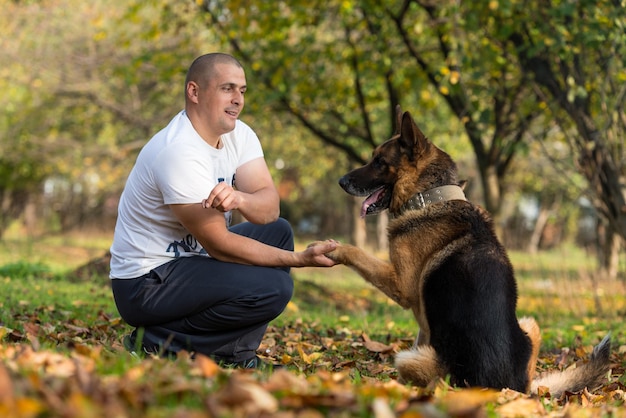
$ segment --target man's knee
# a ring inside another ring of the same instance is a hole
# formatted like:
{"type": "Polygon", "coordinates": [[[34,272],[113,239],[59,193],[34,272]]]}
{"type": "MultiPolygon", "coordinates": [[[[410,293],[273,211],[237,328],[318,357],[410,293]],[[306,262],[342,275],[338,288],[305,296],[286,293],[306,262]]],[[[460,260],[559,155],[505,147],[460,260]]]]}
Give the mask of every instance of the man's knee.
{"type": "Polygon", "coordinates": [[[294,287],[293,279],[287,274],[283,275],[281,274],[280,278],[276,281],[277,284],[275,288],[276,292],[275,301],[275,305],[277,309],[277,315],[281,313],[284,309],[291,299],[293,295],[294,287]]]}
{"type": "Polygon", "coordinates": [[[278,220],[272,225],[276,228],[275,230],[283,237],[282,241],[284,244],[281,248],[292,251],[294,250],[294,233],[292,228],[290,224],[286,219],[282,218],[278,218],[278,220]]]}

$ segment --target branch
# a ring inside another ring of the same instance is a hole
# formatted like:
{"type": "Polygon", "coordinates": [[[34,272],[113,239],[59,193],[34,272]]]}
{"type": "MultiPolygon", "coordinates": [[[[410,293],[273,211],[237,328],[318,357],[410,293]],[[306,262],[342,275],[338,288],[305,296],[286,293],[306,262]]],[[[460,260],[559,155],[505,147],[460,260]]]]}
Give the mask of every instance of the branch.
{"type": "MultiPolygon", "coordinates": [[[[474,150],[478,163],[479,168],[487,166],[487,154],[482,139],[482,134],[468,111],[468,106],[465,98],[461,95],[450,94],[444,95],[440,93],[443,98],[448,104],[456,116],[461,120],[466,120],[464,126],[474,150]]],[[[426,75],[429,81],[439,93],[440,91],[440,84],[437,79],[436,74],[415,48],[408,33],[403,26],[403,22],[405,17],[408,12],[411,0],[405,0],[400,12],[396,15],[388,8],[387,13],[394,22],[404,44],[408,50],[410,55],[417,63],[426,75]]],[[[440,46],[443,50],[444,55],[449,52],[449,47],[441,47],[442,44],[445,45],[441,32],[438,33],[440,46]]],[[[433,6],[429,4],[417,2],[421,7],[425,8],[426,12],[432,12],[433,6]]],[[[428,13],[431,19],[435,19],[432,14],[428,13]]]]}
{"type": "Polygon", "coordinates": [[[346,26],[345,29],[345,37],[346,41],[353,51],[350,62],[354,73],[354,75],[357,97],[362,118],[366,133],[366,135],[362,138],[373,147],[376,146],[371,128],[371,124],[366,107],[366,103],[365,96],[363,91],[361,78],[359,68],[358,52],[356,47],[353,43],[350,36],[350,28],[346,26]]]}
{"type": "Polygon", "coordinates": [[[115,102],[107,101],[97,94],[91,91],[61,88],[56,91],[57,96],[88,101],[100,108],[111,112],[121,120],[144,131],[148,135],[152,132],[153,126],[150,122],[141,117],[138,117],[136,112],[128,112],[125,107],[115,102]]]}

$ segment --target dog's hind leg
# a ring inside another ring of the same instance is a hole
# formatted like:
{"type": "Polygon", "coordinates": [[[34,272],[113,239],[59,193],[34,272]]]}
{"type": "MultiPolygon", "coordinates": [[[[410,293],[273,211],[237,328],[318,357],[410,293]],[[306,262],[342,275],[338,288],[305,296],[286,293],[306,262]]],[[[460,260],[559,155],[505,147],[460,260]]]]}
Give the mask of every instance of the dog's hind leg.
{"type": "Polygon", "coordinates": [[[422,329],[420,329],[417,337],[414,343],[414,347],[426,345],[428,345],[430,341],[429,340],[429,336],[427,332],[426,332],[422,329]]]}
{"type": "Polygon", "coordinates": [[[395,365],[398,370],[399,376],[398,380],[402,383],[410,383],[417,386],[424,387],[436,379],[445,376],[447,372],[440,362],[436,352],[432,346],[419,346],[408,350],[399,352],[396,356],[395,361],[395,365]]]}
{"type": "Polygon", "coordinates": [[[518,320],[518,322],[521,328],[529,338],[531,343],[532,348],[527,370],[528,376],[528,385],[527,392],[530,387],[530,385],[534,378],[541,341],[541,334],[540,329],[535,319],[528,317],[523,317],[518,320]]]}

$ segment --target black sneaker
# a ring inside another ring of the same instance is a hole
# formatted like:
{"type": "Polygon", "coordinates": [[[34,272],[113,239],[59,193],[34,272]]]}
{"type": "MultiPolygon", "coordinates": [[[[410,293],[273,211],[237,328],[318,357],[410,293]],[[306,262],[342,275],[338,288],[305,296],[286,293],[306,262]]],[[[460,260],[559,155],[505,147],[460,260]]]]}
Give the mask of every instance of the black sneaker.
{"type": "Polygon", "coordinates": [[[177,358],[176,352],[165,350],[159,349],[156,347],[147,347],[142,343],[141,345],[137,344],[136,335],[134,331],[130,334],[125,335],[122,339],[122,343],[125,349],[133,356],[138,358],[155,357],[159,357],[173,359],[177,358]]]}
{"type": "Polygon", "coordinates": [[[220,361],[219,358],[215,360],[222,368],[239,369],[251,369],[266,370],[270,371],[282,368],[282,365],[270,363],[264,361],[259,357],[255,355],[255,356],[249,359],[237,362],[230,362],[220,361]]]}

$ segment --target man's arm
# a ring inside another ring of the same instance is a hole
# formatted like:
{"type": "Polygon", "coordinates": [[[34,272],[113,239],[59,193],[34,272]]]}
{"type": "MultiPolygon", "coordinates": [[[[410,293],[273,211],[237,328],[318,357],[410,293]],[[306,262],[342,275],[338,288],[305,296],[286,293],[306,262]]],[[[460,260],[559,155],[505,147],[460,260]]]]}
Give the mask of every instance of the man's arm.
{"type": "Polygon", "coordinates": [[[329,267],[337,264],[323,254],[336,249],[336,242],[328,241],[310,246],[304,252],[293,252],[270,246],[250,238],[230,232],[226,226],[223,213],[213,208],[205,208],[200,204],[178,204],[169,206],[175,215],[185,227],[202,245],[212,257],[222,261],[261,266],[282,267],[299,267],[312,266],[329,267]]]}
{"type": "Polygon", "coordinates": [[[173,212],[183,225],[202,245],[211,256],[222,261],[253,265],[277,267],[332,266],[336,263],[324,255],[337,247],[333,240],[313,245],[302,252],[286,251],[231,232],[226,227],[223,212],[238,209],[247,220],[254,223],[263,224],[275,221],[279,215],[279,197],[264,159],[259,158],[249,162],[238,168],[236,175],[236,190],[223,182],[218,184],[201,204],[185,204],[169,205],[173,212]]]}
{"type": "Polygon", "coordinates": [[[211,207],[222,212],[237,209],[250,223],[265,224],[276,221],[279,215],[279,197],[268,168],[263,158],[257,158],[239,167],[236,173],[236,190],[226,183],[219,183],[211,192],[203,203],[203,207],[211,207]]]}

